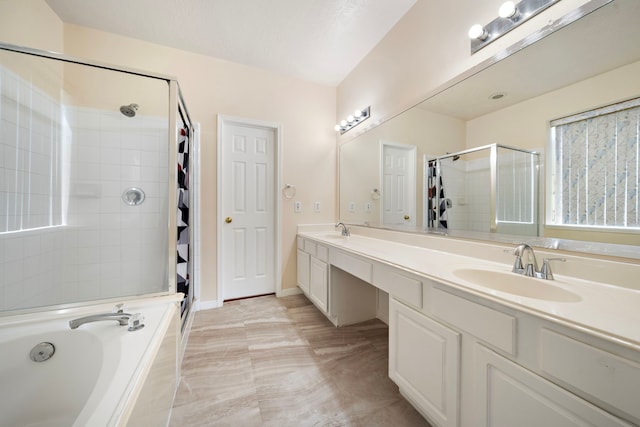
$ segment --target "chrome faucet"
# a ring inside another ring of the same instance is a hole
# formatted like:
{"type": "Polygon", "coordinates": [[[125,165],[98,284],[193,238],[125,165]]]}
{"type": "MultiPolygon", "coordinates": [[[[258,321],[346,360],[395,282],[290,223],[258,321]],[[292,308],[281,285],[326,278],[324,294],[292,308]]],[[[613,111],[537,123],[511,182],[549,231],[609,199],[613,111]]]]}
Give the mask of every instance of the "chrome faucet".
{"type": "Polygon", "coordinates": [[[69,325],[71,329],[76,329],[82,325],[88,323],[106,320],[113,320],[118,321],[120,326],[127,325],[132,314],[124,313],[103,313],[79,318],[69,321],[69,325]]]}
{"type": "Polygon", "coordinates": [[[341,235],[347,237],[351,236],[350,235],[350,231],[348,227],[348,226],[341,222],[339,222],[335,225],[335,229],[336,228],[342,227],[341,235]]]}
{"type": "Polygon", "coordinates": [[[514,253],[516,257],[512,271],[513,272],[518,274],[522,274],[529,277],[534,277],[536,272],[538,271],[537,261],[532,247],[525,243],[521,243],[515,248],[514,253]],[[528,254],[528,258],[525,264],[523,266],[523,260],[528,254]]]}
{"type": "Polygon", "coordinates": [[[520,243],[515,249],[513,253],[516,257],[512,270],[515,274],[521,274],[528,277],[533,277],[548,280],[552,280],[554,279],[549,262],[552,261],[558,261],[565,262],[566,258],[544,258],[542,269],[538,270],[537,260],[533,249],[531,246],[525,243],[520,243]],[[525,264],[522,263],[524,259],[525,264]]]}
{"type": "Polygon", "coordinates": [[[142,322],[142,316],[139,314],[134,314],[124,313],[122,309],[122,304],[117,304],[115,312],[92,315],[70,320],[69,325],[71,329],[76,329],[82,325],[88,323],[107,320],[114,320],[118,322],[120,326],[129,325],[128,331],[134,331],[140,329],[145,326],[142,322]]]}

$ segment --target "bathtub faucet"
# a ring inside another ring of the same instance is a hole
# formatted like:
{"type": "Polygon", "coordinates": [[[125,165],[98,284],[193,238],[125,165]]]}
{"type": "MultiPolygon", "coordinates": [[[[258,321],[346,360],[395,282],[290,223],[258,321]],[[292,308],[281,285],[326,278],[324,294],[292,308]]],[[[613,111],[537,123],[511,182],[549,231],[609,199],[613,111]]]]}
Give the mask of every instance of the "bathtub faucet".
{"type": "Polygon", "coordinates": [[[130,314],[126,313],[106,313],[100,314],[92,315],[71,320],[69,323],[70,329],[76,329],[85,323],[89,323],[98,321],[109,320],[114,320],[118,321],[120,326],[127,325],[131,316],[130,314]]]}
{"type": "Polygon", "coordinates": [[[115,306],[119,309],[117,312],[98,314],[79,318],[69,321],[69,325],[71,329],[76,329],[86,323],[108,320],[113,320],[118,321],[119,325],[122,326],[129,325],[129,331],[134,331],[140,329],[145,326],[142,322],[142,316],[139,314],[134,314],[124,313],[121,308],[121,306],[115,306]]]}

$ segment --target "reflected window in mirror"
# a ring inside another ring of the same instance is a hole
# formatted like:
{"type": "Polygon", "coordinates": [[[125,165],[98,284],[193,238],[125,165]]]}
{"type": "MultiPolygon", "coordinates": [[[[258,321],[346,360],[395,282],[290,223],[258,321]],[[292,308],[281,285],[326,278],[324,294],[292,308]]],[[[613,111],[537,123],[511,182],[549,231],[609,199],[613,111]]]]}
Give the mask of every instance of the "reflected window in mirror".
{"type": "Polygon", "coordinates": [[[547,223],[555,225],[640,231],[639,199],[638,194],[640,179],[640,98],[630,100],[551,121],[550,179],[547,193],[549,197],[547,223]]]}

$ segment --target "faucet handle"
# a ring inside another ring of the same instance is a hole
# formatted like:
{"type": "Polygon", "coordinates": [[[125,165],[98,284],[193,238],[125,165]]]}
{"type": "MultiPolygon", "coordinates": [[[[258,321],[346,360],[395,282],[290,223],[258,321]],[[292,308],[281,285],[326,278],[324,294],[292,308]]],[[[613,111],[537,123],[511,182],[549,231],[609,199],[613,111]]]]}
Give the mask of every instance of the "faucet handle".
{"type": "Polygon", "coordinates": [[[516,258],[513,265],[512,272],[520,274],[524,271],[524,267],[522,263],[522,259],[520,254],[517,248],[515,249],[517,250],[508,249],[504,249],[504,252],[515,256],[516,258]]]}
{"type": "Polygon", "coordinates": [[[119,314],[124,313],[124,303],[118,303],[120,304],[116,304],[112,311],[113,313],[117,313],[119,314]]]}
{"type": "Polygon", "coordinates": [[[135,331],[140,329],[144,327],[144,317],[141,313],[137,313],[132,315],[131,315],[128,321],[128,331],[135,331]]]}
{"type": "Polygon", "coordinates": [[[544,258],[543,261],[543,265],[541,269],[539,274],[541,279],[552,280],[554,279],[549,262],[552,261],[558,261],[565,262],[567,258],[544,258]]]}

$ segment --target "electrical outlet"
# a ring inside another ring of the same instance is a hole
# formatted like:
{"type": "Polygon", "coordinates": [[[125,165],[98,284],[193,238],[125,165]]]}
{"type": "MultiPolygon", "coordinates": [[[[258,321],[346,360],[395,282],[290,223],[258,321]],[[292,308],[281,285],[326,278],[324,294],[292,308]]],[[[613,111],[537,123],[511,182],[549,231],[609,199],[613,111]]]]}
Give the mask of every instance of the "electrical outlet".
{"type": "Polygon", "coordinates": [[[365,205],[365,212],[367,213],[371,213],[372,211],[372,203],[370,202],[366,202],[365,205]]]}
{"type": "Polygon", "coordinates": [[[302,202],[298,201],[294,202],[294,211],[295,213],[299,213],[302,212],[302,202]]]}
{"type": "Polygon", "coordinates": [[[355,213],[355,202],[351,201],[350,201],[348,205],[348,211],[351,213],[355,213]]]}
{"type": "Polygon", "coordinates": [[[317,201],[313,203],[313,209],[315,213],[320,213],[321,207],[320,203],[321,202],[317,201]]]}

